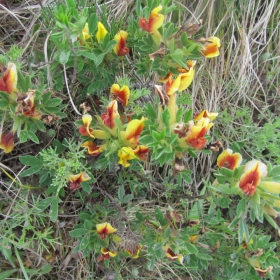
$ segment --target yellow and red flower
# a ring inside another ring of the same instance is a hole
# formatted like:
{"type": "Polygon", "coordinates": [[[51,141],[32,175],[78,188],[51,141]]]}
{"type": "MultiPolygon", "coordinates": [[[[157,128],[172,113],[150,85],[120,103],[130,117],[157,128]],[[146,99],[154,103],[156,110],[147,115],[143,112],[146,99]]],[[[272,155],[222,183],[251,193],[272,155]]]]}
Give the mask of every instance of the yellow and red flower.
{"type": "Polygon", "coordinates": [[[153,33],[161,27],[163,23],[164,19],[164,15],[158,13],[162,10],[162,6],[160,4],[159,6],[152,10],[148,20],[144,18],[140,18],[139,21],[139,27],[144,30],[150,33],[153,33]]]}
{"type": "Polygon", "coordinates": [[[4,150],[5,153],[10,153],[14,148],[14,132],[10,132],[7,134],[3,134],[1,135],[0,148],[4,150]]]}
{"type": "Polygon", "coordinates": [[[128,54],[129,53],[129,49],[130,48],[126,47],[126,41],[128,34],[126,31],[121,30],[120,32],[115,35],[114,40],[118,41],[117,42],[117,43],[113,49],[115,53],[119,56],[124,56],[128,54]]]}
{"type": "Polygon", "coordinates": [[[119,159],[118,163],[126,167],[130,166],[130,162],[129,164],[128,160],[132,160],[137,158],[134,151],[131,147],[122,147],[118,152],[119,159]]]}
{"type": "Polygon", "coordinates": [[[107,260],[111,257],[115,257],[117,254],[117,252],[116,251],[112,251],[112,252],[108,249],[110,248],[101,248],[101,250],[100,250],[102,254],[98,259],[98,261],[107,260]]]}
{"type": "Polygon", "coordinates": [[[140,120],[135,119],[129,122],[126,129],[125,134],[125,139],[129,141],[132,145],[137,145],[140,135],[144,128],[145,127],[144,122],[145,120],[143,116],[140,120]]]}
{"type": "Polygon", "coordinates": [[[139,254],[143,246],[139,244],[135,249],[134,251],[130,250],[131,249],[126,249],[126,252],[134,259],[135,259],[139,258],[139,254]]]}
{"type": "Polygon", "coordinates": [[[143,145],[138,145],[140,146],[137,146],[134,150],[135,155],[140,159],[144,161],[148,160],[147,159],[148,154],[149,150],[149,148],[148,147],[143,145]]]}
{"type": "Polygon", "coordinates": [[[219,168],[223,168],[222,167],[232,170],[233,170],[238,167],[239,167],[242,161],[242,157],[241,154],[237,153],[232,153],[234,152],[230,149],[226,149],[218,156],[217,160],[217,164],[219,168]]]}
{"type": "Polygon", "coordinates": [[[178,90],[179,90],[181,81],[181,78],[180,74],[175,80],[172,79],[172,75],[169,75],[167,81],[165,83],[165,90],[167,95],[170,96],[174,95],[178,90]]]}
{"type": "Polygon", "coordinates": [[[117,84],[113,84],[111,88],[110,93],[111,98],[120,102],[124,107],[127,106],[129,97],[130,96],[130,92],[129,87],[125,85],[120,89],[120,86],[117,84]]]}
{"type": "Polygon", "coordinates": [[[0,91],[6,92],[9,94],[13,93],[16,89],[17,83],[17,74],[16,65],[13,63],[9,62],[6,70],[0,78],[0,91]]]}
{"type": "Polygon", "coordinates": [[[181,77],[180,81],[180,85],[178,91],[181,92],[189,87],[193,80],[195,72],[194,69],[194,67],[196,63],[196,61],[188,60],[187,62],[188,70],[184,68],[180,68],[178,69],[179,73],[183,73],[179,76],[181,77]]]}
{"type": "Polygon", "coordinates": [[[168,247],[165,253],[166,256],[169,260],[174,261],[178,260],[182,265],[183,263],[183,256],[182,254],[178,254],[178,255],[173,252],[171,248],[168,247]]]}
{"type": "Polygon", "coordinates": [[[267,168],[265,164],[261,162],[256,160],[253,160],[248,162],[245,166],[244,173],[241,177],[239,182],[239,186],[243,192],[243,193],[247,195],[252,196],[255,192],[259,183],[260,183],[261,179],[267,175],[267,168]]]}
{"type": "Polygon", "coordinates": [[[213,125],[213,123],[211,123],[209,118],[203,118],[201,119],[195,123],[189,122],[188,133],[185,141],[186,141],[187,144],[194,148],[198,150],[203,149],[205,146],[207,141],[205,137],[204,138],[205,135],[210,129],[213,125]]]}
{"type": "Polygon", "coordinates": [[[206,39],[204,43],[204,48],[203,52],[204,56],[210,58],[214,57],[219,56],[220,39],[216,37],[210,37],[206,39]]]}
{"type": "Polygon", "coordinates": [[[93,129],[90,128],[90,127],[92,120],[92,116],[88,114],[84,114],[82,117],[82,119],[84,126],[79,127],[79,131],[81,134],[81,135],[85,136],[89,136],[93,138],[95,137],[92,135],[93,129]]]}
{"type": "Polygon", "coordinates": [[[79,188],[81,187],[81,183],[87,181],[91,179],[89,175],[87,173],[83,172],[80,173],[76,175],[73,174],[69,175],[68,179],[69,181],[69,188],[74,190],[79,188]]]}
{"type": "Polygon", "coordinates": [[[117,100],[114,100],[110,102],[107,108],[107,112],[102,114],[101,117],[101,118],[103,122],[107,127],[111,128],[111,129],[115,127],[115,123],[114,119],[117,118],[118,118],[119,120],[120,116],[118,112],[118,105],[117,100]]]}
{"type": "Polygon", "coordinates": [[[117,229],[113,228],[110,223],[106,222],[101,224],[96,224],[96,226],[97,232],[102,240],[104,240],[108,235],[117,231],[117,229]]]}
{"type": "Polygon", "coordinates": [[[92,138],[102,139],[106,139],[108,136],[106,132],[102,130],[94,130],[91,128],[90,127],[92,120],[92,116],[88,114],[84,114],[82,117],[83,124],[84,125],[79,127],[79,131],[82,136],[88,136],[92,138]]]}
{"type": "Polygon", "coordinates": [[[35,106],[34,99],[36,95],[35,90],[30,90],[24,95],[22,95],[18,96],[17,101],[18,105],[17,110],[17,114],[21,115],[25,115],[27,117],[31,117],[37,119],[41,118],[42,113],[40,111],[36,110],[35,106]]]}
{"type": "Polygon", "coordinates": [[[208,110],[203,110],[202,112],[196,115],[195,115],[194,119],[196,120],[194,121],[198,121],[203,118],[209,118],[212,122],[218,115],[218,113],[213,113],[206,111],[208,110]]]}
{"type": "Polygon", "coordinates": [[[89,141],[84,142],[81,146],[82,147],[87,148],[88,150],[88,154],[92,155],[93,156],[97,156],[105,150],[106,146],[106,144],[101,145],[99,146],[94,143],[94,142],[89,140],[89,141]]]}
{"type": "Polygon", "coordinates": [[[100,22],[98,22],[98,29],[96,34],[96,38],[98,42],[99,43],[103,42],[104,39],[107,33],[108,33],[106,29],[102,23],[100,22]]]}

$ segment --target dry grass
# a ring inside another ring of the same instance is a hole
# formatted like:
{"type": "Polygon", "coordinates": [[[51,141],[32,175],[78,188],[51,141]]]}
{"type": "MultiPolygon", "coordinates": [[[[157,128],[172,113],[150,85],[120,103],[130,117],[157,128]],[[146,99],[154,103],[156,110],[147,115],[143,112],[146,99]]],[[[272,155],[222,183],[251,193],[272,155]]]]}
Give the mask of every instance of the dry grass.
{"type": "MultiPolygon", "coordinates": [[[[278,0],[217,1],[213,0],[184,1],[172,1],[181,7],[179,18],[180,22],[197,22],[202,18],[204,25],[199,34],[206,34],[206,37],[217,36],[221,38],[220,56],[215,59],[201,61],[197,66],[195,79],[190,93],[193,100],[192,108],[196,112],[205,108],[210,111],[227,111],[234,115],[236,110],[246,105],[250,108],[251,119],[261,125],[269,121],[265,109],[279,116],[280,112],[280,87],[279,83],[280,47],[280,30],[279,26],[280,4],[278,0]]],[[[69,197],[69,203],[65,203],[68,213],[64,218],[64,224],[59,226],[55,236],[64,241],[62,245],[57,245],[56,259],[52,265],[52,271],[49,275],[34,279],[96,279],[94,275],[104,275],[100,279],[119,279],[206,279],[205,276],[195,275],[187,278],[188,269],[162,262],[157,263],[153,272],[144,271],[145,261],[139,262],[122,263],[116,268],[114,273],[101,265],[97,268],[93,264],[95,260],[81,258],[80,254],[72,254],[72,249],[75,245],[70,239],[68,233],[76,222],[79,204],[73,197],[69,197]]],[[[5,54],[11,45],[17,44],[23,48],[22,63],[26,65],[29,57],[37,50],[44,51],[44,45],[47,41],[48,33],[43,24],[33,33],[34,26],[42,21],[40,15],[42,8],[53,5],[57,1],[49,0],[12,1],[0,0],[0,53],[5,54]]],[[[194,186],[184,186],[198,194],[203,184],[202,180],[210,177],[214,158],[201,154],[197,160],[189,159],[187,168],[194,171],[194,186]]],[[[112,9],[112,16],[118,18],[122,15],[128,16],[134,9],[134,1],[108,1],[99,5],[106,5],[112,9]]],[[[239,136],[234,134],[236,127],[242,127],[243,123],[225,123],[221,121],[218,129],[225,147],[229,147],[231,139],[240,140],[239,136]]],[[[22,200],[27,202],[27,197],[19,196],[19,191],[13,186],[8,186],[1,179],[1,183],[5,190],[5,197],[15,203],[22,200]]],[[[148,212],[153,210],[153,204],[150,209],[145,202],[135,206],[148,212]]],[[[151,186],[151,194],[160,197],[160,191],[151,186]]],[[[12,165],[13,172],[19,172],[20,166],[12,165]]],[[[131,208],[128,215],[131,219],[135,213],[131,208]]],[[[46,256],[42,256],[41,264],[46,263],[46,256]]],[[[31,250],[25,254],[31,256],[31,250]]],[[[27,151],[22,146],[22,152],[27,151]]],[[[5,159],[1,154],[1,161],[5,159]]],[[[11,163],[3,161],[8,165],[11,163]]]]}

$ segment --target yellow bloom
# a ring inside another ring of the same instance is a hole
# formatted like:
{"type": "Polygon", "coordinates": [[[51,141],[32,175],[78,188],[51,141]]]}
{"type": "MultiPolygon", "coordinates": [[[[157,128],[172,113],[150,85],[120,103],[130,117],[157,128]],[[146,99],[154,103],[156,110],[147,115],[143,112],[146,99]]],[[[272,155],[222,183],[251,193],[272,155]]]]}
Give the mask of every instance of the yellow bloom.
{"type": "Polygon", "coordinates": [[[120,32],[115,35],[114,39],[115,41],[116,39],[117,43],[113,49],[115,53],[119,56],[124,56],[129,53],[129,48],[126,47],[126,39],[128,35],[128,33],[122,30],[120,32]]]}
{"type": "Polygon", "coordinates": [[[127,249],[126,252],[134,259],[135,259],[139,258],[139,254],[143,246],[142,245],[138,245],[136,248],[136,250],[135,250],[136,252],[132,252],[131,250],[127,249]]]}
{"type": "Polygon", "coordinates": [[[3,75],[0,79],[0,91],[6,92],[9,94],[13,93],[16,89],[18,77],[17,74],[16,65],[13,63],[9,62],[8,65],[7,69],[3,74],[3,75]]]}
{"type": "Polygon", "coordinates": [[[160,14],[157,13],[162,10],[162,6],[160,4],[159,6],[152,10],[152,11],[148,20],[144,18],[140,18],[139,20],[139,24],[140,28],[150,33],[153,33],[162,26],[164,19],[164,15],[160,14]]]}
{"type": "Polygon", "coordinates": [[[130,166],[130,162],[129,164],[128,160],[136,159],[135,153],[132,148],[128,147],[123,147],[118,151],[119,161],[118,163],[126,167],[130,166]]]}
{"type": "Polygon", "coordinates": [[[106,222],[101,224],[96,224],[97,233],[98,233],[101,239],[105,239],[107,236],[108,235],[117,231],[117,229],[113,228],[110,223],[106,222]]]}
{"type": "Polygon", "coordinates": [[[108,32],[107,31],[103,24],[100,22],[98,22],[98,30],[96,34],[96,38],[98,42],[98,43],[103,42],[104,38],[108,32]]]}
{"type": "Polygon", "coordinates": [[[117,84],[113,84],[111,88],[110,93],[111,98],[120,102],[123,106],[127,106],[129,97],[130,95],[130,91],[128,87],[129,86],[124,85],[120,90],[120,86],[117,84]]]}
{"type": "Polygon", "coordinates": [[[178,69],[180,73],[183,73],[179,76],[181,76],[179,89],[177,90],[180,92],[188,88],[192,82],[194,77],[195,71],[194,72],[194,67],[196,63],[196,61],[188,60],[187,62],[188,70],[180,68],[181,69],[178,69]]]}
{"type": "Polygon", "coordinates": [[[241,177],[240,179],[239,186],[246,195],[253,196],[254,192],[256,191],[257,187],[259,184],[261,179],[267,175],[267,168],[265,164],[261,162],[256,160],[253,160],[248,162],[245,166],[244,173],[241,177]]]}
{"type": "Polygon", "coordinates": [[[145,120],[143,116],[140,120],[135,119],[129,122],[126,129],[125,133],[125,137],[130,143],[134,145],[138,144],[138,140],[142,131],[143,131],[144,127],[144,122],[145,120]]]}
{"type": "Polygon", "coordinates": [[[78,175],[70,174],[68,178],[69,182],[69,185],[70,189],[75,189],[73,190],[80,188],[82,182],[90,180],[90,176],[86,173],[84,172],[80,172],[82,173],[76,174],[78,175]]]}
{"type": "Polygon", "coordinates": [[[86,40],[90,38],[89,29],[88,24],[87,22],[82,30],[83,39],[86,40]]]}
{"type": "Polygon", "coordinates": [[[170,260],[173,261],[178,260],[182,265],[183,263],[183,259],[184,259],[182,254],[178,254],[178,255],[173,252],[172,249],[168,247],[165,253],[166,257],[170,260]]]}
{"type": "Polygon", "coordinates": [[[238,167],[239,167],[242,161],[242,157],[241,154],[237,153],[232,153],[234,152],[230,149],[226,149],[218,156],[217,160],[217,164],[219,168],[223,168],[222,167],[232,170],[233,170],[238,167]]]}
{"type": "Polygon", "coordinates": [[[210,37],[205,40],[204,50],[203,53],[205,57],[211,58],[214,57],[219,56],[220,39],[216,37],[210,37]]]}

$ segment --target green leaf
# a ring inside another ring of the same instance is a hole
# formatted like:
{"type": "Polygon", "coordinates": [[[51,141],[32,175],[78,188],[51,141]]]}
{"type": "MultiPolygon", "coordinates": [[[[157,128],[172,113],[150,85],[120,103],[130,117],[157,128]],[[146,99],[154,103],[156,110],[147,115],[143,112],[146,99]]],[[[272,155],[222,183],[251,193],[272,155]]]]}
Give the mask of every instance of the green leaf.
{"type": "Polygon", "coordinates": [[[5,100],[9,101],[9,98],[7,93],[5,92],[1,92],[1,89],[0,92],[0,97],[5,100]]]}
{"type": "Polygon", "coordinates": [[[61,104],[62,100],[58,98],[53,98],[49,100],[43,105],[50,107],[55,107],[61,104]]]}
{"type": "Polygon", "coordinates": [[[8,279],[11,275],[19,270],[20,269],[10,269],[12,270],[8,270],[0,273],[0,279],[8,279]]]}
{"type": "Polygon", "coordinates": [[[133,199],[134,198],[133,194],[127,194],[127,196],[126,194],[122,200],[122,203],[127,203],[133,199]]]}
{"type": "Polygon", "coordinates": [[[231,223],[228,227],[230,230],[233,230],[236,226],[238,223],[240,219],[240,217],[235,217],[231,223]]]}
{"type": "Polygon", "coordinates": [[[36,204],[36,207],[42,210],[46,209],[53,201],[54,199],[54,197],[50,197],[46,198],[42,200],[36,204]]]}
{"type": "Polygon", "coordinates": [[[25,155],[27,156],[20,156],[19,159],[22,164],[29,166],[35,167],[39,165],[40,166],[44,165],[43,164],[43,161],[40,159],[36,157],[29,155],[25,155]]]}
{"type": "Polygon", "coordinates": [[[91,193],[91,187],[89,183],[87,182],[82,182],[81,185],[83,190],[88,193],[91,193]]]}
{"type": "Polygon", "coordinates": [[[152,141],[154,141],[152,136],[150,135],[146,135],[141,137],[140,136],[139,142],[144,145],[148,145],[149,144],[154,142],[152,141]]]}
{"type": "Polygon", "coordinates": [[[88,229],[84,228],[80,228],[73,230],[69,232],[70,236],[75,238],[80,237],[88,233],[89,231],[88,229]]]}
{"type": "Polygon", "coordinates": [[[269,172],[269,177],[276,177],[280,176],[280,166],[277,166],[273,167],[270,173],[269,172]]]}
{"type": "Polygon", "coordinates": [[[28,135],[27,131],[21,131],[19,136],[20,140],[20,143],[25,143],[28,139],[28,135]]]}
{"type": "Polygon", "coordinates": [[[201,253],[197,253],[199,254],[196,254],[197,258],[208,261],[211,261],[213,259],[210,255],[201,253]]]}
{"type": "Polygon", "coordinates": [[[94,61],[96,60],[96,55],[94,53],[86,52],[80,52],[81,54],[82,55],[87,58],[94,61]]]}
{"type": "Polygon", "coordinates": [[[192,180],[188,174],[184,172],[181,172],[181,175],[184,180],[189,184],[193,183],[192,182],[192,180]]]}
{"type": "MultiPolygon", "coordinates": [[[[53,267],[49,264],[46,264],[42,266],[39,271],[39,274],[46,274],[50,272],[52,268],[53,267]]],[[[38,272],[37,273],[38,275],[38,272]]]]}
{"type": "Polygon", "coordinates": [[[37,127],[37,129],[43,132],[47,131],[46,130],[46,128],[43,122],[39,120],[38,119],[35,123],[37,127]]]}
{"type": "Polygon", "coordinates": [[[4,99],[1,99],[0,102],[0,109],[7,109],[5,108],[9,105],[9,101],[4,99]]]}
{"type": "Polygon", "coordinates": [[[97,28],[98,20],[98,16],[97,18],[96,14],[93,14],[89,17],[88,22],[89,30],[91,34],[95,32],[97,28]]]}
{"type": "Polygon", "coordinates": [[[240,217],[246,210],[246,198],[245,200],[244,198],[240,200],[237,206],[237,211],[236,209],[237,217],[240,217]]]}
{"type": "Polygon", "coordinates": [[[164,238],[167,239],[169,238],[171,234],[171,230],[169,226],[168,226],[165,231],[164,234],[164,238]]]}
{"type": "Polygon", "coordinates": [[[224,176],[230,178],[233,176],[233,171],[229,169],[223,167],[220,169],[220,173],[224,176]]]}
{"type": "Polygon", "coordinates": [[[240,245],[243,242],[244,238],[246,242],[249,242],[249,234],[247,225],[244,219],[241,219],[239,223],[238,234],[238,240],[240,245]]]}
{"type": "Polygon", "coordinates": [[[278,230],[279,228],[279,227],[275,222],[272,217],[268,215],[265,213],[263,213],[263,214],[265,218],[269,223],[272,227],[278,230]]]}
{"type": "Polygon", "coordinates": [[[59,55],[59,62],[62,64],[66,64],[68,62],[70,55],[70,50],[62,50],[59,55]]]}
{"type": "Polygon", "coordinates": [[[76,1],[74,0],[65,0],[67,5],[67,7],[71,8],[75,8],[76,6],[76,1]]]}
{"type": "Polygon", "coordinates": [[[92,229],[93,225],[93,223],[91,221],[87,220],[84,222],[84,228],[88,230],[89,231],[92,229]]]}
{"type": "Polygon", "coordinates": [[[118,190],[118,197],[121,202],[125,194],[125,191],[123,186],[120,186],[118,190]]]}
{"type": "Polygon", "coordinates": [[[183,46],[186,46],[188,43],[188,38],[186,33],[184,32],[183,32],[180,39],[183,46]]]}
{"type": "Polygon", "coordinates": [[[155,130],[154,131],[153,129],[152,134],[154,140],[158,140],[159,141],[163,139],[161,136],[162,135],[155,130]]]}
{"type": "Polygon", "coordinates": [[[147,114],[150,119],[155,120],[157,118],[157,114],[152,104],[149,102],[145,107],[145,113],[147,114]]]}
{"type": "Polygon", "coordinates": [[[101,64],[104,58],[104,54],[103,53],[99,55],[98,55],[94,61],[94,62],[97,68],[100,64],[101,64]]]}
{"type": "Polygon", "coordinates": [[[26,177],[32,175],[36,173],[40,170],[42,169],[42,164],[41,166],[39,165],[40,166],[35,166],[28,169],[24,171],[20,174],[20,177],[26,177]]]}
{"type": "Polygon", "coordinates": [[[80,245],[80,250],[81,250],[85,249],[88,245],[90,241],[90,234],[86,234],[82,239],[80,245]]]}
{"type": "Polygon", "coordinates": [[[227,185],[221,184],[220,185],[216,187],[217,186],[211,186],[211,185],[207,187],[218,192],[221,192],[227,194],[232,194],[236,192],[235,190],[230,188],[227,185]]]}
{"type": "Polygon", "coordinates": [[[169,127],[170,115],[170,113],[167,107],[163,112],[161,116],[161,118],[163,122],[166,127],[169,127]]]}
{"type": "Polygon", "coordinates": [[[39,140],[37,136],[31,131],[27,131],[28,138],[34,142],[34,143],[39,144],[40,141],[39,140]]]}
{"type": "Polygon", "coordinates": [[[55,197],[51,206],[50,211],[50,219],[52,222],[56,222],[58,214],[58,204],[60,200],[58,197],[55,197]]]}
{"type": "Polygon", "coordinates": [[[43,94],[42,99],[42,103],[45,104],[49,99],[50,101],[50,99],[52,95],[52,93],[50,92],[46,92],[48,93],[43,94]]]}
{"type": "Polygon", "coordinates": [[[185,245],[186,249],[190,252],[189,253],[193,254],[197,254],[198,252],[197,248],[195,247],[196,246],[190,243],[186,242],[185,245]]]}

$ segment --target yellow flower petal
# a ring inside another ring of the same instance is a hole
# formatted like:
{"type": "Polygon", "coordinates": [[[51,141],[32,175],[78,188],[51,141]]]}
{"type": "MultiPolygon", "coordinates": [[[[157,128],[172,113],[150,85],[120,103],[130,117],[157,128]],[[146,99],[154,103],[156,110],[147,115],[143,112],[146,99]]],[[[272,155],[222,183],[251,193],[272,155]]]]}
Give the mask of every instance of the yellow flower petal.
{"type": "Polygon", "coordinates": [[[139,24],[140,28],[144,30],[150,32],[148,33],[153,33],[162,26],[164,19],[164,15],[160,14],[158,14],[162,9],[162,5],[159,5],[159,6],[152,10],[152,11],[148,20],[144,18],[140,18],[139,20],[139,24]]]}
{"type": "Polygon", "coordinates": [[[104,38],[108,32],[107,31],[103,24],[100,22],[98,22],[98,30],[96,34],[96,38],[98,42],[98,43],[103,42],[104,38]]]}
{"type": "Polygon", "coordinates": [[[242,161],[242,157],[241,154],[237,153],[232,153],[234,152],[230,149],[226,149],[218,156],[217,160],[217,164],[219,168],[223,168],[222,167],[232,170],[233,170],[238,167],[239,167],[242,161]]]}
{"type": "Polygon", "coordinates": [[[144,128],[144,122],[145,120],[143,116],[140,120],[135,119],[135,120],[130,121],[127,126],[125,134],[126,136],[126,140],[133,144],[137,144],[139,139],[140,135],[144,128]]]}
{"type": "Polygon", "coordinates": [[[101,239],[105,239],[107,236],[108,235],[117,231],[117,229],[113,228],[110,223],[106,222],[105,223],[97,224],[96,225],[97,233],[100,235],[101,239]]]}
{"type": "Polygon", "coordinates": [[[211,37],[207,39],[206,38],[204,49],[204,56],[210,58],[214,57],[219,56],[220,39],[216,37],[211,37]]]}
{"type": "Polygon", "coordinates": [[[115,41],[116,39],[117,43],[113,49],[115,53],[119,56],[124,56],[129,53],[129,48],[126,47],[126,39],[128,35],[128,33],[122,30],[120,32],[115,35],[114,39],[115,41]]]}
{"type": "Polygon", "coordinates": [[[120,89],[120,86],[117,84],[113,84],[110,91],[111,98],[120,102],[123,106],[127,106],[129,97],[130,96],[130,92],[129,87],[125,85],[120,89]]]}
{"type": "Polygon", "coordinates": [[[135,153],[132,148],[128,147],[123,147],[118,151],[119,161],[118,163],[126,167],[130,166],[130,162],[129,164],[128,160],[136,159],[135,153]]]}

